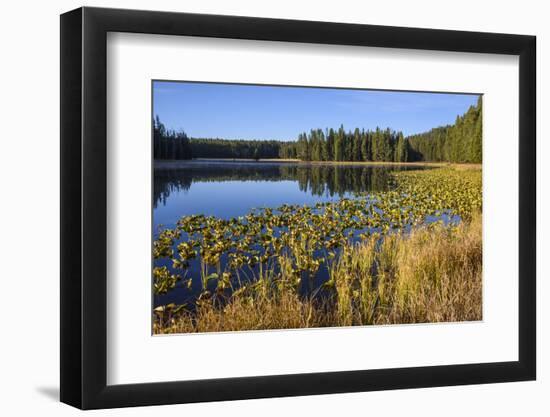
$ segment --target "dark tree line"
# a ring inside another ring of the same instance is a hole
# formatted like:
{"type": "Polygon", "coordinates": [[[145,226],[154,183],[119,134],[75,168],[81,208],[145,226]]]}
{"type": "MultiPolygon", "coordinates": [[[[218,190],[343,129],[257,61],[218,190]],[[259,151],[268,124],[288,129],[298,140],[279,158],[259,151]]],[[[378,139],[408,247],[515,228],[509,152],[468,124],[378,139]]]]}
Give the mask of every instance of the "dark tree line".
{"type": "Polygon", "coordinates": [[[267,159],[279,157],[279,150],[282,142],[271,140],[233,140],[201,138],[192,138],[191,143],[193,157],[198,158],[206,158],[255,159],[267,159]]]}
{"type": "Polygon", "coordinates": [[[480,96],[476,105],[470,107],[464,115],[457,117],[453,125],[435,128],[425,133],[409,136],[407,139],[411,153],[410,161],[442,161],[457,162],[478,163],[482,163],[482,101],[480,96]]]}
{"type": "Polygon", "coordinates": [[[439,161],[480,163],[482,159],[482,104],[480,96],[476,105],[470,107],[464,115],[456,117],[455,124],[434,128],[427,132],[406,137],[401,133],[390,129],[360,130],[345,130],[342,125],[337,129],[313,129],[308,133],[299,134],[297,141],[232,140],[201,138],[189,139],[184,132],[167,131],[157,116],[154,121],[154,159],[226,158],[231,159],[270,159],[274,158],[295,159],[306,161],[377,161],[386,162],[439,161]]]}
{"type": "Polygon", "coordinates": [[[389,129],[363,130],[346,131],[343,126],[336,130],[331,128],[326,130],[316,129],[309,132],[300,134],[296,142],[282,142],[279,156],[283,158],[289,158],[307,161],[373,161],[404,162],[408,161],[408,147],[406,141],[401,132],[396,132],[389,129]]]}
{"type": "Polygon", "coordinates": [[[432,161],[437,162],[441,161],[478,163],[482,162],[482,102],[480,97],[476,105],[470,107],[464,115],[457,117],[453,125],[434,128],[427,132],[410,136],[405,139],[401,132],[396,132],[389,129],[363,130],[346,131],[341,125],[339,129],[328,129],[324,131],[316,128],[308,133],[299,134],[297,142],[282,142],[280,149],[280,157],[298,159],[308,161],[380,161],[387,162],[432,161]]]}
{"type": "Polygon", "coordinates": [[[153,121],[153,147],[154,159],[172,159],[176,160],[185,159],[191,159],[193,156],[189,138],[184,131],[180,131],[168,130],[160,120],[158,116],[156,116],[153,121]]]}
{"type": "Polygon", "coordinates": [[[196,158],[206,158],[255,159],[278,158],[281,142],[277,141],[249,140],[234,140],[199,138],[189,138],[184,131],[180,131],[168,130],[157,115],[153,120],[153,137],[154,159],[167,159],[176,160],[196,158]]]}

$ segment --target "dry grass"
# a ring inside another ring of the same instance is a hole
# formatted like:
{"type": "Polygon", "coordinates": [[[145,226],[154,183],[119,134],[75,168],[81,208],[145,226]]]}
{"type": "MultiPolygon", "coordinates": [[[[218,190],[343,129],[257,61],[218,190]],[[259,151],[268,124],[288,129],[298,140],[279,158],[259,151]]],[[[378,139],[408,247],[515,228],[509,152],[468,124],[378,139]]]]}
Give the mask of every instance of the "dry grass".
{"type": "Polygon", "coordinates": [[[417,229],[410,233],[388,235],[381,241],[375,236],[357,244],[345,246],[340,256],[330,265],[330,281],[325,285],[330,297],[306,299],[298,296],[295,286],[285,285],[297,277],[284,277],[284,270],[276,276],[270,270],[260,277],[252,290],[234,293],[226,303],[216,303],[209,300],[199,303],[195,312],[184,312],[173,316],[159,315],[155,318],[154,333],[167,333],[210,332],[365,325],[482,320],[482,238],[481,215],[477,214],[471,221],[452,228],[437,225],[417,229]]]}
{"type": "Polygon", "coordinates": [[[345,291],[356,291],[347,301],[351,306],[351,315],[341,315],[340,319],[347,319],[339,325],[415,323],[482,320],[482,259],[481,216],[477,216],[468,224],[462,224],[455,229],[451,229],[440,226],[415,230],[409,235],[392,235],[385,237],[374,257],[374,262],[369,261],[373,251],[365,244],[354,247],[349,255],[341,258],[335,273],[339,293],[345,291]],[[368,265],[373,265],[369,272],[368,265]]]}

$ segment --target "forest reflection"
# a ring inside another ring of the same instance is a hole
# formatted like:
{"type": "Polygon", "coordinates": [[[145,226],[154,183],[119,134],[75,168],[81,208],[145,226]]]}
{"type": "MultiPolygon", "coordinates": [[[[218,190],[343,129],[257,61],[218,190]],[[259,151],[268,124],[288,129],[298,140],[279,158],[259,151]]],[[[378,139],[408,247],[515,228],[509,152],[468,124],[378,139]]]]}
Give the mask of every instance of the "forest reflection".
{"type": "Polygon", "coordinates": [[[176,192],[186,192],[192,187],[193,183],[239,181],[269,182],[288,181],[297,182],[301,191],[315,196],[341,197],[348,193],[360,193],[376,191],[384,191],[391,187],[390,173],[409,168],[396,166],[333,165],[300,164],[280,163],[226,163],[188,162],[186,166],[175,169],[169,169],[163,168],[154,170],[154,209],[159,205],[165,205],[170,195],[176,192]]]}

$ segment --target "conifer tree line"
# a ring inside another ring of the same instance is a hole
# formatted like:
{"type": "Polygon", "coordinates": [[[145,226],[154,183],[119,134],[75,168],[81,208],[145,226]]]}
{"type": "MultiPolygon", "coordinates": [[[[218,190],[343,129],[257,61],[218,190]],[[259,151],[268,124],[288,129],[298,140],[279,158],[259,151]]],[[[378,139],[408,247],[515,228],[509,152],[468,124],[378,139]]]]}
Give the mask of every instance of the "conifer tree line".
{"type": "Polygon", "coordinates": [[[194,158],[219,158],[242,159],[265,159],[278,158],[282,142],[273,140],[233,140],[214,138],[216,139],[206,138],[193,138],[191,141],[192,152],[194,158]]]}
{"type": "Polygon", "coordinates": [[[300,134],[296,142],[283,142],[280,151],[280,158],[299,159],[305,161],[373,161],[404,162],[408,161],[408,149],[405,138],[401,132],[396,132],[389,129],[382,130],[378,128],[372,131],[368,131],[356,129],[352,131],[346,131],[342,125],[337,130],[333,129],[322,130],[316,129],[309,132],[300,134]]]}
{"type": "Polygon", "coordinates": [[[425,133],[409,136],[407,140],[410,151],[409,161],[434,161],[438,162],[443,161],[465,163],[482,163],[482,100],[480,96],[475,106],[471,106],[464,115],[457,117],[453,125],[435,128],[425,133]]]}
{"type": "Polygon", "coordinates": [[[363,130],[363,129],[345,130],[342,125],[336,129],[315,129],[299,134],[296,141],[256,140],[234,140],[203,138],[189,139],[183,131],[177,132],[166,129],[157,116],[153,122],[155,159],[227,158],[232,159],[298,159],[304,161],[352,161],[413,162],[417,161],[436,162],[482,163],[482,102],[480,97],[476,105],[470,107],[464,115],[457,117],[453,125],[437,127],[427,132],[404,137],[403,133],[388,129],[363,130]]]}
{"type": "Polygon", "coordinates": [[[436,128],[424,133],[409,136],[405,138],[401,132],[397,132],[390,129],[360,130],[346,131],[342,125],[337,130],[331,129],[324,130],[316,129],[300,134],[296,142],[282,142],[280,152],[280,158],[299,159],[305,161],[370,161],[393,162],[412,162],[416,161],[439,162],[443,161],[450,162],[482,163],[482,105],[480,96],[476,105],[470,107],[464,115],[456,117],[455,124],[436,128]]]}
{"type": "Polygon", "coordinates": [[[153,137],[154,159],[169,159],[176,160],[198,158],[208,158],[255,159],[278,158],[280,151],[281,141],[269,140],[236,140],[201,138],[189,138],[184,131],[180,131],[168,130],[157,115],[153,120],[153,137]]]}
{"type": "Polygon", "coordinates": [[[176,160],[185,159],[191,159],[193,156],[190,141],[185,132],[181,131],[168,130],[160,120],[157,114],[153,121],[153,149],[154,159],[172,159],[176,160]]]}

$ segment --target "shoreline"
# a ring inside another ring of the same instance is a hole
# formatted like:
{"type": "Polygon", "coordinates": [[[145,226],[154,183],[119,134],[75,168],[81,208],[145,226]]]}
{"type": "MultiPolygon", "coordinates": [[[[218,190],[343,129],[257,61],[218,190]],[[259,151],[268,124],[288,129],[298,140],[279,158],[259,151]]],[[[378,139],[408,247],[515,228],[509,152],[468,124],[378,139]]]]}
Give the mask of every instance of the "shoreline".
{"type": "Polygon", "coordinates": [[[232,163],[255,164],[292,164],[316,166],[393,166],[446,167],[469,168],[476,168],[481,169],[482,164],[470,163],[434,162],[395,162],[373,161],[304,161],[296,159],[281,159],[275,158],[258,160],[241,158],[236,159],[228,158],[198,158],[189,160],[153,160],[153,169],[171,169],[183,167],[200,163],[232,163]]]}

